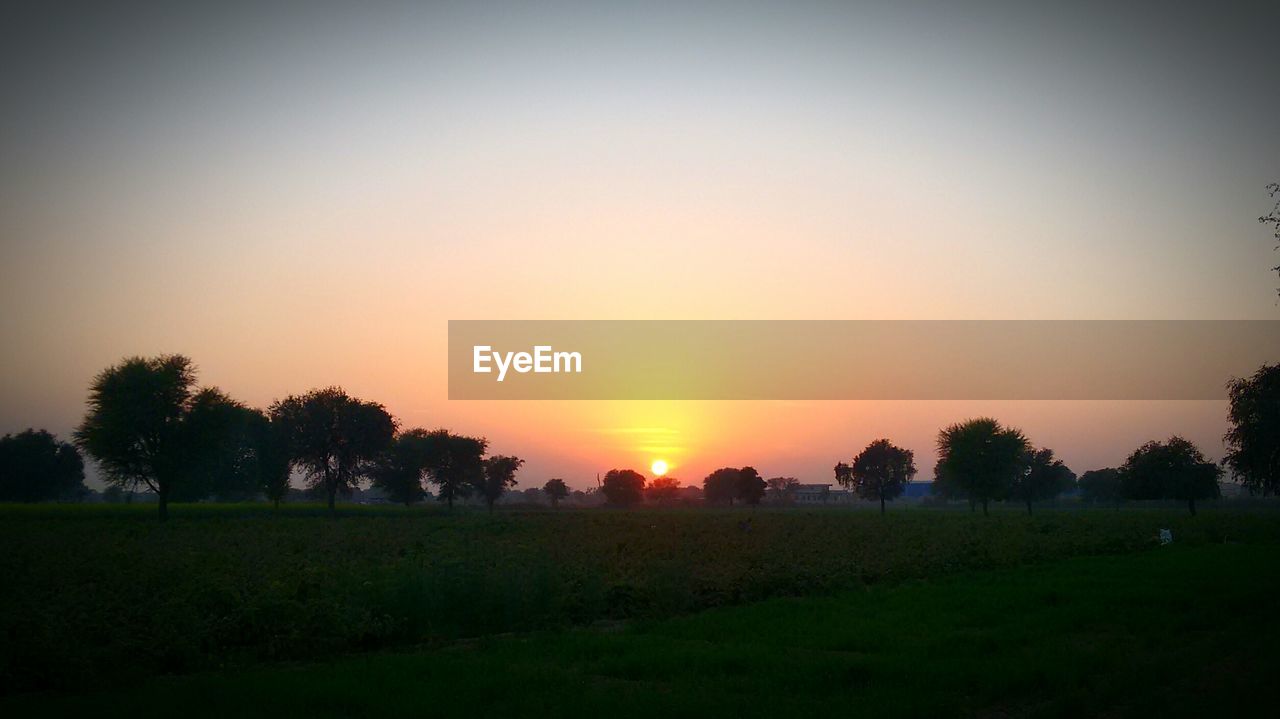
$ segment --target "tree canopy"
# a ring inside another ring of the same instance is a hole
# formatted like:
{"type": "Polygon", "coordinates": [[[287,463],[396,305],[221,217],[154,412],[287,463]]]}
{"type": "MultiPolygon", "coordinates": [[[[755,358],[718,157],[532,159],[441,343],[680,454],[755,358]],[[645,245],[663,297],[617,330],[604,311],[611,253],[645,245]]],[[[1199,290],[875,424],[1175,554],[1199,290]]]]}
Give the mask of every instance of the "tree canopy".
{"type": "Polygon", "coordinates": [[[753,507],[759,504],[765,495],[767,487],[766,482],[753,467],[747,466],[738,470],[738,474],[735,486],[736,498],[753,507]]]}
{"type": "Polygon", "coordinates": [[[370,472],[371,485],[383,492],[390,501],[409,506],[427,496],[423,484],[428,462],[429,431],[419,428],[399,432],[388,448],[376,460],[370,472]]]}
{"type": "Polygon", "coordinates": [[[1172,499],[1186,502],[1191,515],[1196,515],[1195,501],[1202,499],[1210,499],[1219,497],[1218,479],[1223,471],[1217,464],[1209,462],[1195,445],[1182,437],[1174,436],[1164,443],[1149,441],[1133,452],[1120,469],[1124,496],[1129,499],[1146,500],[1172,499]]]}
{"type": "Polygon", "coordinates": [[[989,501],[1006,497],[1015,479],[1023,469],[1024,457],[1030,446],[1027,439],[1019,429],[1003,427],[997,420],[983,417],[954,424],[940,431],[937,442],[939,460],[935,471],[944,492],[959,493],[982,505],[984,514],[988,512],[989,501]]]}
{"type": "Polygon", "coordinates": [[[1115,468],[1104,468],[1085,472],[1079,478],[1078,483],[1083,501],[1093,503],[1106,503],[1118,505],[1123,497],[1121,483],[1120,470],[1115,468]]]}
{"type": "Polygon", "coordinates": [[[54,435],[44,430],[29,429],[17,434],[7,434],[0,438],[0,502],[31,502],[78,499],[87,489],[84,484],[84,464],[79,452],[72,443],[58,441],[54,435]]]}
{"type": "Polygon", "coordinates": [[[557,507],[559,502],[569,496],[569,490],[563,479],[559,478],[551,478],[543,486],[543,491],[547,496],[553,507],[557,507]]]}
{"type": "Polygon", "coordinates": [[[885,511],[885,503],[900,496],[917,472],[913,451],[896,446],[886,439],[879,439],[872,442],[855,457],[851,464],[838,463],[834,469],[837,482],[853,491],[863,499],[879,501],[882,515],[885,511]]]}
{"type": "Polygon", "coordinates": [[[454,434],[443,428],[426,433],[424,443],[426,467],[429,481],[437,487],[438,501],[445,501],[451,510],[455,500],[468,497],[472,489],[484,481],[484,456],[488,446],[487,439],[454,434]]]}
{"type": "Polygon", "coordinates": [[[1225,462],[1235,480],[1243,484],[1252,493],[1267,496],[1280,492],[1280,365],[1264,365],[1249,378],[1235,378],[1228,383],[1229,399],[1229,430],[1224,437],[1227,447],[1225,462]]]}
{"type": "Polygon", "coordinates": [[[1028,514],[1032,513],[1033,502],[1048,500],[1074,488],[1076,480],[1075,474],[1059,459],[1054,456],[1053,450],[1046,448],[1025,452],[1021,471],[1014,478],[1009,491],[1009,497],[1025,504],[1028,514]]]}
{"type": "Polygon", "coordinates": [[[373,464],[391,444],[396,430],[396,422],[380,403],[362,401],[352,397],[338,386],[313,390],[301,396],[291,396],[274,404],[271,409],[272,421],[280,422],[288,436],[292,457],[306,472],[311,486],[322,491],[326,497],[330,511],[334,512],[337,493],[350,493],[373,468],[373,464]]]}
{"type": "Polygon", "coordinates": [[[479,480],[476,484],[476,488],[491,512],[496,501],[507,488],[516,485],[515,473],[524,464],[524,460],[513,456],[495,455],[484,460],[483,472],[479,476],[479,480]]]}
{"type": "Polygon", "coordinates": [[[159,518],[167,519],[168,503],[174,491],[223,441],[232,401],[214,388],[196,390],[196,370],[190,359],[180,355],[164,355],[152,358],[132,357],[101,372],[91,384],[86,416],[75,432],[76,444],[99,463],[107,481],[131,489],[140,482],[157,494],[159,518]]]}
{"type": "Polygon", "coordinates": [[[709,503],[725,503],[732,504],[738,495],[738,485],[740,470],[736,468],[725,467],[715,470],[703,479],[704,500],[709,503]]]}
{"type": "Polygon", "coordinates": [[[613,469],[606,473],[600,488],[610,505],[624,507],[629,507],[642,501],[646,482],[644,476],[632,469],[613,469]]]}

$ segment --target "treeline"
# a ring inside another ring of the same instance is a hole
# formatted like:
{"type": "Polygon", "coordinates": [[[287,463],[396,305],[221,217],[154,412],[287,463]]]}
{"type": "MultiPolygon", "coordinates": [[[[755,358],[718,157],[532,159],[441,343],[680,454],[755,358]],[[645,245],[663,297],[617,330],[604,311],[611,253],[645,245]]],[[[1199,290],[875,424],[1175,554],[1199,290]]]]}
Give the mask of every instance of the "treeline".
{"type": "MultiPolygon", "coordinates": [[[[409,505],[427,498],[426,484],[451,508],[456,500],[476,496],[491,508],[515,482],[522,458],[488,453],[488,440],[439,429],[402,428],[382,404],[353,398],[339,387],[316,389],[277,401],[264,411],[246,406],[216,388],[198,387],[192,360],[179,355],[129,358],[97,374],[91,385],[86,414],[69,444],[40,429],[0,437],[0,501],[76,501],[87,494],[81,450],[97,461],[112,490],[131,493],[142,486],[154,493],[162,520],[171,501],[266,499],[277,504],[286,497],[295,471],[334,509],[336,501],[367,481],[392,501],[409,505]]],[[[1230,380],[1227,453],[1221,465],[1210,462],[1194,444],[1179,436],[1137,447],[1120,467],[1091,470],[1078,477],[1048,448],[1036,448],[1022,432],[990,418],[970,419],[939,431],[933,493],[942,500],[965,500],[987,513],[991,501],[1018,502],[1031,512],[1033,505],[1078,488],[1084,501],[1117,504],[1124,500],[1173,500],[1185,502],[1194,515],[1197,501],[1219,497],[1218,481],[1226,470],[1253,494],[1270,495],[1280,486],[1280,365],[1266,365],[1250,377],[1230,380]]],[[[912,451],[877,438],[848,462],[835,464],[834,481],[862,499],[884,504],[901,496],[917,473],[912,451]]],[[[699,502],[756,505],[767,497],[783,503],[802,487],[794,477],[763,478],[755,468],[720,467],[702,480],[699,502]]],[[[630,468],[607,472],[597,490],[608,504],[626,508],[646,501],[662,506],[690,498],[675,477],[647,478],[630,468]]],[[[545,482],[541,490],[554,506],[572,494],[562,478],[545,482]]]]}
{"type": "Polygon", "coordinates": [[[184,356],[169,355],[150,358],[132,357],[101,372],[91,384],[86,415],[74,434],[75,446],[58,442],[46,432],[27,432],[0,440],[0,468],[6,500],[41,500],[65,496],[70,486],[83,486],[83,466],[77,447],[98,462],[107,483],[130,492],[142,485],[156,495],[159,517],[165,520],[169,503],[215,497],[226,501],[261,496],[277,504],[286,496],[294,471],[301,472],[310,488],[324,495],[332,512],[336,499],[366,480],[398,502],[409,504],[424,497],[423,478],[435,485],[439,498],[452,506],[456,498],[478,494],[491,506],[504,489],[515,484],[514,475],[524,461],[514,456],[487,455],[487,439],[456,434],[444,429],[401,428],[382,404],[353,398],[339,387],[316,389],[277,401],[264,411],[240,403],[216,388],[197,387],[194,364],[184,356]],[[9,491],[10,485],[23,488],[27,495],[9,491]],[[7,461],[10,454],[23,456],[22,461],[7,461]]]}

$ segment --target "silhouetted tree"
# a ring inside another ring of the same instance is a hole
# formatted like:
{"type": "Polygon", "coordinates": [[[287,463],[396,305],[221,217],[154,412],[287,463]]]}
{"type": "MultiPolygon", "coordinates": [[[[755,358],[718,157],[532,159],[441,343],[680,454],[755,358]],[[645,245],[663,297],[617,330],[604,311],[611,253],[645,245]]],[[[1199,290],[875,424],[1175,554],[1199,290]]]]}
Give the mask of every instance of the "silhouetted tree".
{"type": "Polygon", "coordinates": [[[382,405],[353,398],[339,387],[312,390],[303,396],[291,396],[274,404],[271,409],[272,421],[279,421],[288,433],[293,458],[306,472],[311,486],[324,492],[331,515],[335,515],[336,497],[339,492],[350,492],[392,442],[396,427],[395,421],[382,405]]]}
{"type": "Polygon", "coordinates": [[[765,495],[767,485],[765,481],[753,467],[748,466],[739,469],[735,489],[736,498],[753,507],[757,506],[765,495]]]}
{"type": "Polygon", "coordinates": [[[475,484],[477,490],[485,501],[490,513],[492,513],[495,502],[508,487],[516,485],[515,473],[524,464],[524,460],[513,456],[495,455],[484,460],[484,470],[480,476],[480,481],[475,484]]]}
{"type": "MultiPolygon", "coordinates": [[[[1274,206],[1269,213],[1258,218],[1258,222],[1264,224],[1272,225],[1274,238],[1277,244],[1276,249],[1280,249],[1280,199],[1276,199],[1274,206]]],[[[1276,198],[1280,195],[1280,183],[1270,183],[1266,187],[1269,197],[1276,198]]],[[[1280,273],[1280,265],[1271,268],[1278,273],[1280,273]]]]}
{"type": "Polygon", "coordinates": [[[949,426],[941,431],[937,441],[939,460],[935,473],[944,483],[945,491],[961,490],[972,501],[981,504],[985,516],[990,501],[1006,496],[1015,479],[1022,472],[1024,456],[1029,448],[1029,442],[1019,429],[1006,428],[993,418],[978,418],[949,426]]]}
{"type": "Polygon", "coordinates": [[[52,500],[77,501],[88,491],[84,484],[84,466],[80,453],[73,444],[58,441],[54,435],[44,430],[29,429],[17,434],[7,434],[0,438],[0,502],[35,502],[52,500]]]}
{"type": "Polygon", "coordinates": [[[166,355],[153,358],[129,358],[99,374],[91,384],[87,415],[75,433],[76,444],[99,463],[108,481],[132,489],[137,483],[145,484],[157,495],[159,519],[167,519],[169,502],[174,490],[222,439],[220,432],[225,428],[218,419],[225,416],[225,405],[231,401],[216,389],[195,390],[195,368],[188,358],[178,355],[166,355]]]}
{"type": "Polygon", "coordinates": [[[259,412],[257,417],[251,421],[251,433],[256,454],[258,487],[268,501],[272,502],[274,508],[278,509],[280,502],[288,495],[293,464],[289,431],[285,424],[259,412]]]}
{"type": "Polygon", "coordinates": [[[681,483],[677,478],[666,476],[656,478],[650,482],[646,492],[649,501],[658,504],[670,504],[678,499],[681,483]]]}
{"type": "Polygon", "coordinates": [[[544,483],[543,490],[549,499],[553,507],[558,507],[559,502],[569,496],[570,491],[562,478],[553,478],[544,483]]]}
{"type": "Polygon", "coordinates": [[[609,504],[622,507],[629,507],[642,501],[645,487],[645,478],[639,473],[630,469],[614,469],[606,473],[600,488],[609,504]]]}
{"type": "Polygon", "coordinates": [[[484,457],[488,444],[486,439],[453,434],[443,428],[427,433],[426,462],[429,480],[438,488],[438,500],[446,502],[451,511],[455,499],[466,498],[476,484],[482,481],[485,469],[484,457]]]}
{"type": "Polygon", "coordinates": [[[1121,468],[1121,480],[1124,496],[1129,499],[1144,500],[1174,499],[1187,502],[1190,514],[1196,515],[1196,500],[1217,498],[1220,494],[1217,481],[1223,471],[1219,466],[1207,460],[1196,446],[1182,437],[1174,436],[1164,443],[1152,441],[1143,445],[1132,453],[1121,468]]]}
{"type": "Polygon", "coordinates": [[[1085,472],[1080,476],[1078,483],[1083,501],[1094,503],[1106,503],[1113,504],[1118,508],[1122,495],[1120,471],[1115,468],[1104,468],[1085,472]]]}
{"type": "Polygon", "coordinates": [[[1047,448],[1025,452],[1022,471],[1015,476],[1010,488],[1009,497],[1025,504],[1028,514],[1032,514],[1032,506],[1034,502],[1052,499],[1060,494],[1071,490],[1075,486],[1076,476],[1060,459],[1055,458],[1052,450],[1047,448]]]}
{"type": "Polygon", "coordinates": [[[202,437],[203,446],[194,453],[183,480],[169,497],[173,501],[195,501],[211,497],[224,501],[238,501],[254,497],[262,487],[262,452],[270,448],[261,446],[263,425],[270,423],[262,412],[248,407],[214,390],[201,392],[191,413],[191,421],[197,436],[202,437]]]}
{"type": "Polygon", "coordinates": [[[881,510],[884,515],[886,500],[895,499],[903,493],[908,484],[917,472],[913,451],[896,446],[886,439],[878,439],[871,443],[853,459],[852,464],[838,463],[835,467],[835,476],[839,484],[855,492],[862,499],[879,501],[881,510]]]}
{"type": "Polygon", "coordinates": [[[767,490],[767,495],[773,502],[782,503],[790,502],[794,492],[799,483],[798,479],[791,477],[775,477],[766,480],[767,490]]]}
{"type": "MultiPolygon", "coordinates": [[[[1228,448],[1225,463],[1230,469],[1235,480],[1248,488],[1250,492],[1267,496],[1280,491],[1280,365],[1265,365],[1248,378],[1234,378],[1228,384],[1230,406],[1228,418],[1231,426],[1224,438],[1228,448]]],[[[1280,234],[1280,223],[1276,230],[1280,234]]]]}
{"type": "Polygon", "coordinates": [[[409,506],[425,497],[426,493],[423,486],[423,477],[427,470],[428,458],[428,448],[431,441],[430,434],[426,429],[415,428],[398,434],[388,449],[378,458],[370,472],[371,484],[380,490],[392,501],[409,506]]]}
{"type": "Polygon", "coordinates": [[[704,502],[712,503],[719,503],[726,502],[731,505],[738,496],[739,469],[726,467],[715,470],[703,479],[704,502]]]}

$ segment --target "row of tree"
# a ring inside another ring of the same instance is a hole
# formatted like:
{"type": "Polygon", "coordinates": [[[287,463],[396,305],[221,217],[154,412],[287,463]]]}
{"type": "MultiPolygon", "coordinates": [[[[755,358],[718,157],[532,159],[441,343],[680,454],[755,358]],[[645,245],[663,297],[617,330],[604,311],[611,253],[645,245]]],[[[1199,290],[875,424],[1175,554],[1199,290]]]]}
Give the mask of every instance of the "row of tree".
{"type": "MultiPolygon", "coordinates": [[[[96,460],[111,486],[128,491],[144,485],[156,495],[161,519],[167,516],[167,503],[213,497],[229,501],[263,495],[276,504],[286,496],[294,471],[302,474],[311,488],[326,497],[329,508],[366,479],[393,501],[410,505],[426,497],[424,481],[435,485],[438,499],[451,505],[459,498],[478,495],[490,508],[511,485],[524,461],[515,456],[487,455],[488,441],[439,429],[401,429],[382,404],[360,400],[333,386],[275,401],[265,412],[245,406],[215,388],[197,388],[194,366],[187,357],[171,355],[152,358],[130,358],[101,372],[92,383],[86,416],[75,432],[75,445],[60,441],[43,429],[0,437],[0,501],[72,500],[86,492],[80,448],[96,460]]],[[[938,433],[934,493],[944,499],[963,499],[987,512],[991,501],[1018,501],[1028,507],[1078,487],[1085,501],[1115,503],[1125,499],[1185,501],[1194,515],[1197,501],[1216,497],[1223,469],[1183,437],[1143,444],[1120,467],[1088,471],[1078,479],[1049,448],[1034,448],[1023,433],[987,417],[951,425],[938,433]]],[[[1252,494],[1270,495],[1280,488],[1280,365],[1270,365],[1228,384],[1230,407],[1225,466],[1252,494]]],[[[878,438],[851,460],[834,466],[835,481],[864,499],[885,503],[900,496],[917,473],[912,452],[878,438]]],[[[785,499],[799,483],[792,477],[765,479],[750,466],[718,469],[702,480],[703,499],[712,503],[757,505],[765,496],[785,499]]],[[[659,504],[673,502],[681,493],[679,480],[662,476],[649,483],[638,471],[617,468],[606,474],[598,489],[610,504],[629,507],[646,499],[659,504]]],[[[554,478],[542,487],[553,505],[571,494],[563,479],[554,478]]]]}
{"type": "Polygon", "coordinates": [[[156,494],[160,519],[166,518],[168,502],[215,496],[226,500],[261,494],[277,504],[287,493],[294,470],[300,471],[310,486],[323,493],[332,512],[336,499],[366,479],[396,501],[408,504],[424,497],[423,479],[436,485],[439,498],[449,504],[476,491],[490,506],[512,484],[523,459],[501,455],[486,456],[488,440],[454,434],[446,430],[402,429],[382,404],[356,399],[337,387],[317,389],[273,403],[266,412],[248,407],[215,388],[197,388],[193,362],[179,354],[149,358],[133,357],[100,373],[91,384],[87,415],[75,432],[75,443],[96,460],[110,483],[130,489],[142,484],[156,494]]]}

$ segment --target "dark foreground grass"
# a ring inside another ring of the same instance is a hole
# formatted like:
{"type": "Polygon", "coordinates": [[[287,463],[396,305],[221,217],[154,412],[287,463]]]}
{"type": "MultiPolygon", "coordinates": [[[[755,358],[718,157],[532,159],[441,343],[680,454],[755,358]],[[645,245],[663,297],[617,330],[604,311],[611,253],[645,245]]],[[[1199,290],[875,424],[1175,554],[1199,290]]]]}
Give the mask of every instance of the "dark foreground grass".
{"type": "Polygon", "coordinates": [[[1274,546],[1225,545],[1155,549],[1125,556],[1078,558],[1039,566],[955,575],[816,598],[775,599],[672,619],[638,623],[617,631],[583,629],[490,638],[436,650],[356,656],[325,663],[153,679],[105,693],[68,697],[20,696],[0,702],[0,715],[83,715],[132,717],[156,711],[194,716],[845,716],[1217,716],[1274,714],[1275,700],[1269,685],[1280,657],[1273,606],[1280,584],[1274,546]]]}
{"type": "Polygon", "coordinates": [[[961,512],[840,512],[660,511],[502,512],[494,514],[361,510],[334,521],[290,511],[279,515],[237,507],[176,507],[171,521],[163,525],[131,508],[119,511],[97,508],[0,509],[0,693],[110,686],[156,674],[181,674],[268,662],[318,659],[343,653],[435,644],[504,633],[570,628],[602,621],[658,619],[771,598],[812,596],[972,570],[1019,566],[1079,556],[1141,551],[1153,546],[1157,528],[1172,527],[1179,544],[1280,543],[1280,518],[1273,512],[1206,511],[1194,518],[1175,511],[1002,513],[988,517],[961,512]]]}

